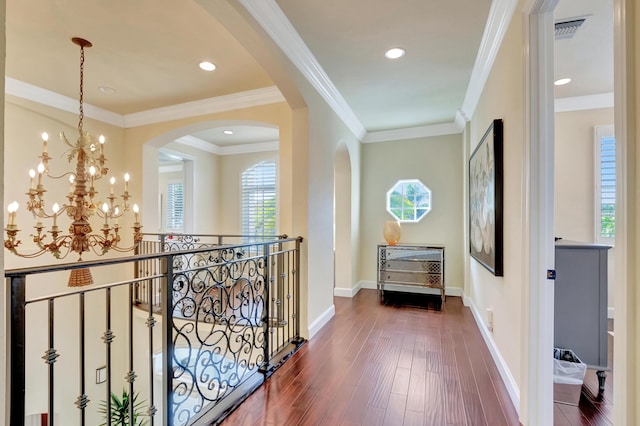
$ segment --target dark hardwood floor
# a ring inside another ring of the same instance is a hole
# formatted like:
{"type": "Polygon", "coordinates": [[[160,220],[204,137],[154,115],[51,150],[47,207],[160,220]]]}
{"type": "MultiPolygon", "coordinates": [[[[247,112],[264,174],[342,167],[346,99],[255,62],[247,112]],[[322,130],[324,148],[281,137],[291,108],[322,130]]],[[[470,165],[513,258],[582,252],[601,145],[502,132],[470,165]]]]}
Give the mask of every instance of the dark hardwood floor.
{"type": "MultiPolygon", "coordinates": [[[[335,298],[336,315],[311,341],[306,344],[224,421],[223,425],[456,425],[480,426],[519,425],[517,414],[469,309],[464,307],[459,297],[448,297],[441,311],[428,307],[412,307],[406,304],[381,305],[374,290],[361,290],[355,298],[335,298]]],[[[594,371],[589,371],[579,407],[554,403],[556,425],[610,425],[612,381],[609,373],[604,399],[599,402],[588,392],[598,387],[594,371]]]]}
{"type": "MultiPolygon", "coordinates": [[[[607,372],[607,377],[605,383],[605,391],[599,395],[598,390],[599,386],[596,371],[588,369],[586,373],[583,387],[578,406],[556,403],[554,405],[554,425],[559,426],[566,426],[587,425],[596,426],[613,425],[613,370],[612,366],[613,356],[613,334],[608,335],[608,366],[611,370],[607,372]]],[[[613,321],[609,319],[609,330],[613,331],[613,321]]]]}

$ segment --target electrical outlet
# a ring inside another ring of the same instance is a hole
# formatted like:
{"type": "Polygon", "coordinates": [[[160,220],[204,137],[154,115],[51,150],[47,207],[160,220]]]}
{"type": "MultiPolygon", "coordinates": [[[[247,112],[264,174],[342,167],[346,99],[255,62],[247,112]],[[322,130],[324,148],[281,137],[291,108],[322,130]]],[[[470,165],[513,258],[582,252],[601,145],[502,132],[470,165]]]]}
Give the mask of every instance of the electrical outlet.
{"type": "Polygon", "coordinates": [[[493,311],[493,309],[492,308],[488,308],[486,309],[487,327],[490,332],[493,332],[494,328],[493,311]]]}

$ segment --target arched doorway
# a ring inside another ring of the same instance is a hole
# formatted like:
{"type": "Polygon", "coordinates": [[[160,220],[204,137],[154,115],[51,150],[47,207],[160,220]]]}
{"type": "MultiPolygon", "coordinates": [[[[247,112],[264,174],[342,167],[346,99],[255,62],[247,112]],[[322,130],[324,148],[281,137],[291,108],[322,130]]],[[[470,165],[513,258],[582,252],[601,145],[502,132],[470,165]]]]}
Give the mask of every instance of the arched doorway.
{"type": "Polygon", "coordinates": [[[157,210],[146,208],[144,212],[145,227],[147,232],[170,230],[166,223],[166,199],[159,196],[162,192],[159,183],[166,183],[161,168],[171,171],[175,164],[165,160],[173,158],[181,168],[180,174],[184,179],[184,232],[240,234],[239,191],[240,170],[244,167],[264,159],[274,159],[277,163],[279,152],[279,132],[278,127],[267,123],[242,120],[220,120],[201,122],[176,129],[156,137],[146,142],[143,147],[143,200],[145,206],[158,206],[157,210]]]}
{"type": "Polygon", "coordinates": [[[351,189],[351,159],[346,145],[340,144],[336,150],[334,162],[334,233],[333,238],[334,244],[334,295],[353,297],[353,256],[351,251],[352,243],[352,223],[351,216],[352,212],[351,203],[352,194],[351,189]]]}

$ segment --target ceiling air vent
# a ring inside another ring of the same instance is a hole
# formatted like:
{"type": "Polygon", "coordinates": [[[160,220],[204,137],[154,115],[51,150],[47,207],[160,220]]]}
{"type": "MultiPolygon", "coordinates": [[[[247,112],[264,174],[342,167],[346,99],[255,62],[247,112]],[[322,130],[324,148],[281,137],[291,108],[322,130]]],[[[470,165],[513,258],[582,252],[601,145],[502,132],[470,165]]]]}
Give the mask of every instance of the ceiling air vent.
{"type": "Polygon", "coordinates": [[[587,16],[583,17],[574,18],[559,20],[555,22],[555,39],[565,39],[572,38],[575,34],[578,29],[583,25],[587,18],[587,16]]]}

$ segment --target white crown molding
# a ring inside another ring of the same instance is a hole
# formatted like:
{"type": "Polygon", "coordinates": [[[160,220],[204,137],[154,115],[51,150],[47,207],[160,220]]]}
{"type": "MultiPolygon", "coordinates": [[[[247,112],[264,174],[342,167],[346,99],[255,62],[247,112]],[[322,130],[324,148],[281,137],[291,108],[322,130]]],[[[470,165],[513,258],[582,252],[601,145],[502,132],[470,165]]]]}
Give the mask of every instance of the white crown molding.
{"type": "Polygon", "coordinates": [[[129,128],[203,115],[226,111],[284,102],[286,100],[276,86],[247,91],[169,106],[125,115],[124,118],[125,127],[129,128]]]}
{"type": "Polygon", "coordinates": [[[362,141],[366,135],[366,130],[356,116],[335,86],[282,11],[274,0],[240,0],[240,2],[305,77],[357,138],[362,141]]]}
{"type": "Polygon", "coordinates": [[[205,141],[199,138],[190,135],[186,135],[175,140],[175,142],[183,145],[192,147],[216,155],[220,155],[220,146],[205,141]]]}
{"type": "MultiPolygon", "coordinates": [[[[224,111],[282,102],[285,100],[276,86],[248,91],[145,111],[124,116],[84,103],[84,116],[122,128],[126,128],[224,111]]],[[[61,110],[74,113],[78,113],[78,100],[5,76],[5,93],[17,97],[38,103],[61,110]]],[[[191,136],[186,136],[177,140],[177,142],[208,152],[218,155],[230,155],[244,153],[272,151],[279,149],[278,141],[221,147],[191,136]]]]}
{"type": "Polygon", "coordinates": [[[220,155],[232,155],[248,153],[275,151],[279,150],[279,141],[274,141],[270,142],[266,142],[225,146],[220,148],[220,155]]]}
{"type": "MultiPolygon", "coordinates": [[[[79,103],[78,99],[74,99],[40,87],[5,76],[5,93],[14,96],[65,111],[78,114],[79,103]]],[[[97,107],[90,104],[84,103],[84,116],[90,118],[119,127],[124,127],[124,116],[97,107]]]]}
{"type": "Polygon", "coordinates": [[[222,147],[212,143],[207,142],[199,138],[189,135],[176,139],[175,142],[217,155],[225,156],[226,155],[231,155],[260,152],[277,151],[279,148],[279,141],[274,141],[257,143],[223,146],[222,147]]]}
{"type": "MultiPolygon", "coordinates": [[[[238,109],[283,102],[286,100],[276,86],[242,92],[149,110],[125,115],[121,115],[89,104],[84,103],[84,116],[122,128],[128,128],[178,119],[238,109]]],[[[78,113],[78,100],[5,76],[5,93],[14,96],[45,105],[61,110],[74,113],[78,113]]]]}
{"type": "Polygon", "coordinates": [[[457,134],[461,133],[463,129],[457,122],[453,122],[449,123],[446,123],[398,129],[387,130],[368,133],[362,143],[373,143],[393,141],[426,137],[440,136],[444,135],[457,134]]]}
{"type": "Polygon", "coordinates": [[[474,113],[494,62],[518,2],[518,0],[493,0],[489,13],[483,36],[469,82],[462,109],[467,117],[472,117],[474,113]]]}
{"type": "Polygon", "coordinates": [[[566,112],[582,110],[605,108],[614,108],[614,92],[610,93],[606,93],[591,95],[574,97],[560,98],[555,99],[555,112],[566,112]]]}
{"type": "Polygon", "coordinates": [[[463,131],[466,125],[466,123],[470,121],[469,117],[465,114],[465,112],[461,110],[457,110],[455,116],[455,120],[454,120],[460,131],[461,132],[463,131]]]}

